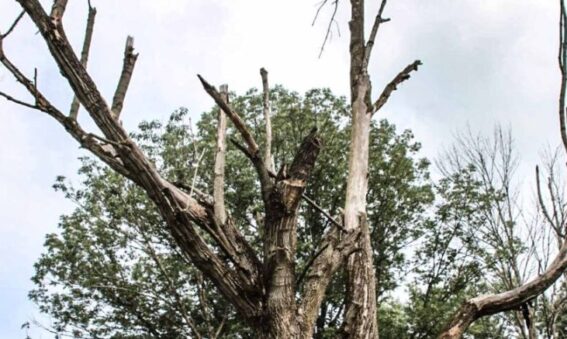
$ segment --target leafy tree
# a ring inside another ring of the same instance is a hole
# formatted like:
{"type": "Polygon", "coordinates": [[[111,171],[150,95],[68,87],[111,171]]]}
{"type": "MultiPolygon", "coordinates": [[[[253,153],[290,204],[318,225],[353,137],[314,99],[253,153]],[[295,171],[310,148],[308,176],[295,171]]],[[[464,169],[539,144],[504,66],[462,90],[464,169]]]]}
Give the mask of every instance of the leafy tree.
{"type": "MultiPolygon", "coordinates": [[[[218,332],[224,336],[246,336],[245,324],[240,321],[232,308],[216,295],[211,287],[176,248],[170,234],[165,231],[158,212],[140,189],[98,162],[83,157],[80,173],[83,180],[77,189],[60,177],[54,186],[79,206],[72,214],[61,218],[61,235],[52,234],[47,236],[46,252],[37,263],[34,279],[37,287],[29,296],[56,320],[54,328],[63,333],[75,332],[90,337],[130,337],[143,334],[164,337],[185,335],[212,337],[218,332]]],[[[375,254],[381,294],[394,289],[405,263],[404,246],[419,236],[423,212],[432,200],[432,193],[428,178],[428,161],[416,157],[420,147],[409,130],[397,135],[395,127],[384,120],[373,125],[369,201],[377,201],[368,217],[372,222],[372,240],[380,250],[375,254]]],[[[273,115],[275,162],[278,167],[291,161],[292,149],[306,133],[308,126],[318,126],[325,145],[320,156],[321,161],[336,164],[332,167],[320,167],[311,174],[316,178],[306,190],[308,196],[317,197],[318,205],[328,211],[336,211],[343,203],[346,159],[340,155],[348,143],[349,128],[345,123],[348,106],[344,98],[334,96],[327,88],[308,91],[304,96],[277,86],[271,91],[273,115]]],[[[195,190],[206,191],[215,178],[211,171],[194,172],[195,168],[210,168],[214,160],[213,152],[201,152],[213,148],[216,136],[213,122],[218,111],[214,109],[204,114],[197,124],[199,133],[193,136],[186,108],[174,112],[166,125],[156,121],[142,123],[133,137],[169,180],[190,184],[195,176],[195,190]]],[[[258,247],[259,187],[255,180],[255,175],[246,164],[247,158],[235,147],[229,147],[227,154],[226,203],[238,216],[237,220],[251,220],[238,225],[244,235],[258,247]]],[[[330,223],[312,205],[301,204],[304,217],[299,220],[298,268],[306,269],[330,223]]],[[[344,275],[338,275],[322,306],[317,332],[319,337],[334,337],[343,308],[344,275]]],[[[231,103],[248,121],[257,121],[254,131],[260,141],[263,129],[261,93],[251,90],[242,96],[232,96],[231,103]]],[[[229,129],[226,136],[233,137],[236,131],[229,129]]]]}

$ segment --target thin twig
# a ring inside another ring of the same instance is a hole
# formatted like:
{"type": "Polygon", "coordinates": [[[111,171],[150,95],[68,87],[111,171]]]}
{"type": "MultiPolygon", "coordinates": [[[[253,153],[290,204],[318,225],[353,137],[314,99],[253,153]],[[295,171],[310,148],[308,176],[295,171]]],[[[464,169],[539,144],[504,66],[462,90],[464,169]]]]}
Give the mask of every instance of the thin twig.
{"type": "Polygon", "coordinates": [[[198,171],[200,163],[204,155],[205,151],[205,149],[204,148],[201,152],[200,156],[199,156],[195,165],[195,169],[194,174],[192,180],[191,188],[189,194],[190,197],[192,197],[194,189],[195,189],[196,182],[198,175],[198,171]]]}
{"type": "Polygon", "coordinates": [[[347,231],[342,224],[338,222],[327,212],[310,198],[306,195],[303,192],[302,197],[309,205],[310,205],[317,210],[322,214],[330,221],[342,231],[347,233],[347,231]]]}
{"type": "Polygon", "coordinates": [[[33,87],[34,85],[34,96],[36,100],[36,105],[38,105],[39,98],[38,93],[39,93],[37,87],[38,89],[38,77],[37,68],[34,68],[33,87]]]}
{"type": "Polygon", "coordinates": [[[324,39],[320,49],[319,56],[318,55],[319,59],[322,55],[327,42],[328,41],[331,34],[332,26],[333,22],[335,22],[335,18],[338,10],[338,6],[339,2],[340,1],[336,0],[332,2],[334,6],[333,12],[329,21],[324,39]]]}
{"type": "Polygon", "coordinates": [[[0,35],[0,40],[4,39],[5,38],[10,34],[11,34],[19,22],[23,17],[25,13],[25,11],[22,11],[15,20],[9,28],[4,34],[0,35]]]}
{"type": "Polygon", "coordinates": [[[327,243],[313,255],[305,266],[298,278],[296,282],[296,289],[297,289],[301,286],[301,282],[302,282],[309,269],[313,264],[316,259],[323,253],[323,251],[329,247],[329,244],[327,243]]]}
{"type": "Polygon", "coordinates": [[[312,26],[314,26],[322,9],[328,1],[329,0],[324,0],[319,3],[316,13],[312,22],[312,26]]]}
{"type": "Polygon", "coordinates": [[[30,108],[39,110],[39,107],[35,105],[30,104],[17,99],[1,91],[0,90],[0,95],[9,101],[11,101],[17,104],[30,108]]]}

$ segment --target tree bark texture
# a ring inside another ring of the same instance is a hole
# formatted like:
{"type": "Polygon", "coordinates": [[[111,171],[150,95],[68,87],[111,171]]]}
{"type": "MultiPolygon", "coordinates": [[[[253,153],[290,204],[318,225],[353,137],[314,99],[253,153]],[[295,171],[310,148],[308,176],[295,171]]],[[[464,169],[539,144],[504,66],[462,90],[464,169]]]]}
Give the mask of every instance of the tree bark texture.
{"type": "Polygon", "coordinates": [[[350,55],[351,61],[350,72],[352,118],[352,126],[349,156],[346,201],[344,216],[345,228],[348,230],[363,229],[358,245],[358,250],[348,258],[347,267],[347,289],[345,317],[341,330],[343,338],[378,338],[376,311],[375,278],[370,238],[366,223],[366,197],[368,189],[368,169],[370,126],[372,115],[372,105],[370,101],[371,84],[365,64],[364,19],[364,0],[351,0],[350,43],[350,55]],[[360,223],[364,219],[364,226],[360,223]]]}

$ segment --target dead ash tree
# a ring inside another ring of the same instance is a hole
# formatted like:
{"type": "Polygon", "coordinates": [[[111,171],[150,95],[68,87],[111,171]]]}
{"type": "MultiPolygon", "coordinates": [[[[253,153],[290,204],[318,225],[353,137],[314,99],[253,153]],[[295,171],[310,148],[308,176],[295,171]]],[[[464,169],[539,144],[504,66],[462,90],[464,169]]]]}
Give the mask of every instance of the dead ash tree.
{"type": "MultiPolygon", "coordinates": [[[[132,37],[127,39],[122,70],[112,104],[108,105],[86,69],[96,10],[90,8],[82,54],[79,58],[68,41],[63,25],[63,21],[67,0],[55,0],[49,15],[37,0],[17,0],[24,11],[0,38],[0,62],[29,93],[34,100],[30,103],[0,91],[5,99],[52,116],[84,148],[91,152],[110,167],[142,188],[158,208],[179,248],[237,311],[244,321],[255,330],[258,338],[310,338],[328,285],[334,273],[345,262],[348,271],[346,307],[341,333],[344,338],[377,338],[375,285],[371,246],[366,217],[368,182],[368,159],[370,122],[375,113],[382,108],[398,85],[408,79],[421,63],[418,59],[401,70],[384,89],[377,99],[373,100],[368,66],[380,25],[388,20],[382,17],[387,0],[382,1],[367,39],[364,31],[365,5],[364,0],[351,0],[350,43],[350,73],[352,128],[344,215],[320,210],[324,217],[331,218],[333,227],[327,231],[307,270],[301,274],[302,289],[297,289],[295,265],[298,207],[302,199],[317,208],[316,202],[303,194],[322,144],[315,128],[299,146],[292,163],[275,171],[272,164],[270,145],[269,96],[264,96],[267,141],[263,151],[238,113],[229,104],[226,96],[199,76],[202,86],[220,108],[215,164],[215,177],[212,197],[187,185],[170,182],[161,175],[119,122],[119,118],[136,61],[132,37]],[[224,205],[223,190],[226,118],[231,121],[242,139],[230,141],[248,157],[258,176],[264,210],[261,253],[256,253],[241,233],[224,205]],[[60,71],[76,96],[69,114],[64,113],[50,102],[38,87],[36,77],[30,79],[3,52],[2,43],[14,29],[24,13],[31,19],[39,31],[60,71]],[[81,105],[98,127],[102,135],[87,132],[76,120],[81,105]]],[[[514,308],[545,290],[567,266],[567,245],[564,244],[558,256],[545,273],[530,283],[499,295],[476,298],[466,303],[456,315],[443,338],[458,338],[474,320],[482,316],[514,308]]],[[[265,94],[268,87],[267,72],[261,71],[265,94]]],[[[565,131],[562,105],[562,136],[565,131]]],[[[563,81],[565,85],[565,71],[562,63],[563,81]]]]}

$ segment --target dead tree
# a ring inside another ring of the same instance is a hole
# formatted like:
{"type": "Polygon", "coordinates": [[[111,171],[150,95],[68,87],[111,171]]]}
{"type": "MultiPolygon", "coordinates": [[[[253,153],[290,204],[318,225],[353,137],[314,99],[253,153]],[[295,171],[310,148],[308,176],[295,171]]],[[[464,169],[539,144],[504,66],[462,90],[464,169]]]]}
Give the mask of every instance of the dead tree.
{"type": "MultiPolygon", "coordinates": [[[[220,93],[203,78],[199,78],[205,90],[220,108],[217,143],[213,197],[185,185],[180,185],[166,180],[123,128],[119,120],[138,55],[134,53],[133,39],[129,36],[126,42],[123,67],[112,102],[108,105],[86,69],[96,10],[90,8],[83,48],[80,59],[68,41],[63,23],[67,0],[55,0],[48,14],[38,0],[18,0],[24,11],[0,38],[0,62],[31,95],[32,102],[24,101],[4,92],[0,93],[7,100],[47,114],[53,118],[84,148],[91,152],[110,167],[142,188],[158,208],[179,248],[218,290],[236,309],[243,320],[255,330],[259,338],[310,338],[328,284],[333,274],[348,257],[359,248],[360,229],[358,221],[364,219],[359,212],[362,200],[353,201],[347,208],[348,228],[344,223],[332,220],[333,227],[325,234],[318,250],[303,278],[300,299],[296,287],[295,266],[297,213],[302,197],[307,203],[317,206],[313,200],[304,198],[303,193],[322,144],[315,128],[307,135],[299,147],[292,163],[282,167],[276,174],[272,167],[270,147],[269,96],[264,96],[268,141],[262,151],[245,123],[229,104],[226,96],[220,93]],[[225,138],[225,115],[241,136],[241,141],[232,140],[233,144],[248,157],[258,176],[264,208],[263,253],[256,253],[241,233],[224,205],[223,191],[225,138]],[[36,72],[33,78],[26,76],[5,53],[1,43],[8,37],[24,14],[30,18],[39,31],[60,71],[73,91],[75,98],[68,114],[53,105],[38,87],[36,72]],[[100,130],[101,135],[85,131],[76,119],[81,105],[100,130]]],[[[357,166],[359,156],[355,146],[353,154],[350,194],[359,188],[358,176],[364,173],[357,166]]],[[[261,70],[264,90],[268,89],[267,72],[261,70]]],[[[369,120],[365,109],[359,114],[366,125],[369,120]]],[[[372,276],[372,270],[363,272],[365,277],[372,276]]],[[[353,18],[362,26],[362,16],[353,18]]],[[[329,213],[320,209],[324,217],[331,218],[329,213]]],[[[374,308],[371,314],[365,319],[374,319],[374,308]]],[[[361,140],[367,144],[368,133],[361,140]]],[[[357,56],[359,67],[362,54],[357,56]]],[[[365,91],[369,86],[363,82],[365,91]]],[[[370,245],[366,239],[362,244],[370,245]]],[[[362,165],[367,167],[367,160],[362,165]]]]}
{"type": "MultiPolygon", "coordinates": [[[[373,115],[382,108],[398,85],[408,79],[421,63],[416,61],[403,68],[384,89],[376,100],[372,100],[368,65],[379,28],[387,19],[382,17],[387,0],[382,1],[367,39],[364,32],[364,0],[351,0],[350,43],[350,74],[352,117],[352,134],[349,155],[349,168],[344,216],[333,217],[303,195],[322,143],[315,128],[299,145],[293,162],[275,172],[272,167],[269,137],[263,151],[246,125],[224,96],[199,75],[203,87],[220,108],[213,196],[170,182],[163,177],[121,125],[119,118],[136,61],[132,38],[127,39],[124,55],[124,63],[112,104],[107,104],[86,68],[94,21],[94,8],[90,12],[83,49],[79,59],[66,37],[63,21],[67,0],[55,0],[49,15],[37,0],[15,0],[23,7],[23,12],[0,38],[0,62],[31,95],[32,102],[24,101],[4,92],[0,93],[7,100],[47,114],[53,118],[84,148],[91,152],[110,167],[142,188],[157,207],[180,249],[202,273],[235,308],[243,320],[256,331],[258,338],[310,338],[326,289],[334,272],[347,261],[348,278],[346,311],[341,329],[345,338],[377,338],[375,286],[372,252],[366,219],[366,202],[370,121],[373,115]],[[97,125],[102,135],[87,132],[77,121],[78,108],[76,101],[68,115],[53,105],[38,87],[36,76],[29,79],[2,50],[2,41],[8,37],[25,13],[38,29],[61,73],[67,81],[79,103],[97,125]],[[264,251],[256,253],[241,233],[223,203],[224,115],[230,120],[240,135],[240,140],[231,140],[234,145],[248,157],[257,174],[264,208],[262,239],[264,251]],[[295,269],[297,212],[302,199],[317,208],[325,218],[332,218],[332,223],[302,279],[302,291],[296,289],[295,269]]],[[[546,289],[567,266],[567,245],[563,245],[558,256],[544,275],[521,287],[499,295],[476,298],[466,303],[456,315],[443,338],[458,338],[474,320],[481,316],[515,308],[546,289]]],[[[265,113],[269,123],[269,97],[265,95],[265,113]]],[[[561,110],[562,134],[566,141],[563,106],[561,110]]],[[[268,85],[267,74],[264,70],[262,74],[265,92],[268,85]]],[[[563,82],[565,86],[565,71],[562,63],[563,82]]],[[[272,133],[268,122],[267,136],[272,133]]]]}
{"type": "MultiPolygon", "coordinates": [[[[444,339],[460,338],[470,325],[480,317],[487,316],[501,312],[520,309],[530,301],[542,293],[556,282],[565,272],[567,268],[567,241],[561,237],[558,253],[545,270],[544,270],[535,278],[522,285],[501,293],[476,297],[466,301],[456,313],[440,337],[444,339]]],[[[567,14],[565,7],[564,0],[560,0],[560,35],[558,59],[561,75],[558,111],[559,115],[561,137],[565,151],[567,152],[567,132],[565,120],[566,111],[565,98],[567,87],[567,28],[566,24],[567,14]]],[[[541,198],[541,193],[538,174],[536,174],[538,183],[538,194],[541,198]]],[[[556,223],[552,222],[552,226],[558,227],[556,223]]],[[[545,207],[540,197],[540,203],[545,207]]]]}

